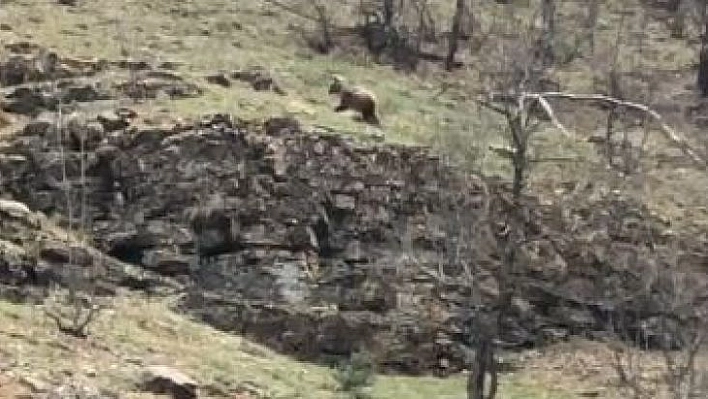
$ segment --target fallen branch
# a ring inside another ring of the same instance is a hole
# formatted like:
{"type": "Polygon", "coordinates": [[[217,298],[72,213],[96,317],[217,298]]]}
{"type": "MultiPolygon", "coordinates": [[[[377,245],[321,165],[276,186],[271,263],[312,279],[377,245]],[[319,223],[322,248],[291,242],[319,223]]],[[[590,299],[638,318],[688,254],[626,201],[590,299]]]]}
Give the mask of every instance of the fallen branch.
{"type": "Polygon", "coordinates": [[[516,103],[517,112],[525,108],[525,99],[535,99],[555,126],[568,137],[573,137],[569,130],[562,125],[555,115],[547,99],[552,98],[565,99],[575,101],[600,102],[630,109],[637,110],[646,114],[657,124],[664,137],[680,150],[697,165],[703,168],[708,167],[708,160],[697,152],[674,130],[667,124],[659,113],[643,104],[631,102],[600,94],[579,94],[559,92],[543,92],[539,93],[522,93],[517,96],[500,93],[492,93],[486,96],[477,98],[476,102],[484,107],[501,114],[508,115],[511,111],[508,105],[516,103]],[[498,104],[507,104],[506,108],[498,104]]]}
{"type": "MultiPolygon", "coordinates": [[[[553,98],[558,98],[579,101],[591,101],[608,103],[618,107],[622,107],[640,111],[651,117],[658,125],[665,138],[678,148],[693,161],[702,167],[708,166],[706,159],[689,146],[689,144],[672,129],[664,120],[660,114],[647,106],[643,104],[631,102],[604,95],[596,94],[575,94],[560,92],[545,92],[543,93],[529,93],[525,95],[529,97],[542,99],[553,98]]],[[[549,117],[554,118],[549,113],[549,117]]]]}
{"type": "Polygon", "coordinates": [[[537,99],[552,122],[566,137],[574,137],[560,122],[556,117],[550,105],[544,97],[538,95],[537,99]]]}

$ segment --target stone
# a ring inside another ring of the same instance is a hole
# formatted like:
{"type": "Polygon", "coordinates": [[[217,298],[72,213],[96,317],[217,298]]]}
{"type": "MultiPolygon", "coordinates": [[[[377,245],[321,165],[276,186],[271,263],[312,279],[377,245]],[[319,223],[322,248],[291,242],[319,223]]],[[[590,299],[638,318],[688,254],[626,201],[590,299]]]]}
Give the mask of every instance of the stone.
{"type": "Polygon", "coordinates": [[[344,252],[343,258],[347,261],[352,262],[363,262],[367,260],[366,255],[362,250],[360,241],[353,240],[348,243],[344,252]]]}
{"type": "Polygon", "coordinates": [[[257,91],[271,90],[280,95],[286,95],[286,93],[274,79],[268,71],[264,67],[258,66],[254,66],[240,70],[234,71],[230,74],[232,79],[238,80],[250,83],[253,89],[257,91]]]}
{"type": "Polygon", "coordinates": [[[134,71],[138,71],[151,70],[152,68],[151,64],[144,60],[122,59],[124,60],[112,61],[111,65],[122,69],[126,69],[134,71]]]}
{"type": "Polygon", "coordinates": [[[35,43],[27,41],[22,40],[20,41],[14,41],[10,43],[5,44],[3,47],[12,53],[19,54],[30,54],[36,52],[40,49],[40,46],[35,43]]]}
{"type": "Polygon", "coordinates": [[[178,67],[183,65],[183,63],[182,62],[174,61],[165,61],[158,64],[158,68],[172,71],[177,70],[178,67]]]}
{"type": "Polygon", "coordinates": [[[520,318],[524,319],[532,317],[533,313],[533,305],[527,299],[519,297],[513,297],[511,303],[511,308],[520,318]]]}
{"type": "Polygon", "coordinates": [[[0,129],[5,128],[12,125],[16,122],[16,119],[8,113],[4,111],[0,108],[0,129]]]}
{"type": "Polygon", "coordinates": [[[290,245],[296,250],[303,249],[308,249],[319,250],[319,245],[318,240],[316,234],[313,229],[309,226],[296,226],[290,229],[289,238],[290,245]]]}
{"type": "Polygon", "coordinates": [[[119,107],[114,111],[117,116],[125,120],[128,120],[136,118],[138,116],[137,112],[129,108],[123,107],[119,107]]]}
{"type": "Polygon", "coordinates": [[[211,207],[196,207],[189,210],[187,216],[192,230],[196,236],[196,244],[201,254],[206,255],[214,255],[228,250],[234,243],[234,239],[232,231],[232,220],[223,209],[211,207]]]}
{"type": "Polygon", "coordinates": [[[592,313],[587,310],[562,306],[551,309],[550,314],[551,316],[565,324],[569,328],[575,331],[586,331],[596,323],[596,320],[592,313]]]}
{"type": "Polygon", "coordinates": [[[356,198],[352,196],[341,194],[336,194],[334,200],[334,204],[335,208],[342,210],[354,210],[356,207],[356,198]]]}
{"type": "Polygon", "coordinates": [[[191,259],[189,257],[162,250],[149,250],[144,252],[141,264],[147,268],[153,270],[159,274],[169,276],[189,275],[191,259]]]}
{"type": "Polygon", "coordinates": [[[103,127],[106,132],[111,132],[124,129],[128,127],[131,123],[125,117],[120,115],[115,111],[104,111],[97,116],[97,120],[103,127]]]}
{"type": "Polygon", "coordinates": [[[0,85],[5,86],[19,85],[25,83],[27,79],[32,73],[31,59],[25,56],[15,55],[10,57],[5,61],[0,64],[0,85]]]}
{"type": "Polygon", "coordinates": [[[205,80],[209,83],[217,85],[224,87],[229,87],[231,86],[231,82],[227,76],[223,73],[214,73],[216,74],[206,75],[205,80]]]}
{"type": "Polygon", "coordinates": [[[158,394],[164,394],[169,395],[175,399],[196,399],[198,396],[198,385],[195,380],[183,373],[175,369],[164,366],[148,366],[143,374],[142,381],[140,388],[147,392],[158,394]]]}
{"type": "Polygon", "coordinates": [[[299,121],[293,118],[289,117],[276,117],[268,119],[265,123],[265,128],[266,134],[273,136],[278,136],[286,134],[290,134],[294,133],[301,132],[301,126],[299,121]]]}
{"type": "Polygon", "coordinates": [[[16,218],[20,219],[24,219],[28,218],[31,214],[31,212],[27,205],[21,202],[10,200],[4,199],[0,199],[0,211],[6,215],[16,218]]]}
{"type": "Polygon", "coordinates": [[[66,129],[70,139],[70,148],[79,151],[83,148],[84,151],[91,149],[97,148],[105,136],[105,130],[102,124],[95,122],[85,122],[77,120],[72,120],[67,123],[66,129]]]}
{"type": "Polygon", "coordinates": [[[85,266],[91,265],[94,262],[92,257],[85,248],[74,246],[70,246],[66,244],[57,242],[46,242],[40,250],[40,258],[53,263],[62,264],[68,263],[85,266]]]}
{"type": "Polygon", "coordinates": [[[33,88],[20,87],[9,93],[6,97],[6,101],[3,105],[3,110],[9,112],[25,115],[36,116],[44,109],[54,109],[57,103],[57,101],[42,93],[41,89],[33,88]]]}
{"type": "Polygon", "coordinates": [[[115,85],[115,88],[124,95],[136,99],[154,99],[160,96],[165,96],[171,99],[184,98],[194,98],[202,95],[203,91],[200,87],[193,83],[162,76],[156,77],[148,77],[143,74],[134,79],[121,82],[115,85]]]}
{"type": "Polygon", "coordinates": [[[46,136],[44,135],[48,134],[53,131],[53,127],[55,126],[57,122],[55,118],[52,118],[52,116],[47,114],[41,114],[35,118],[31,121],[27,123],[23,129],[22,134],[27,135],[46,136]]]}
{"type": "Polygon", "coordinates": [[[64,103],[70,103],[74,101],[79,102],[91,102],[93,101],[110,99],[110,96],[100,92],[93,85],[87,84],[88,85],[75,86],[71,86],[61,89],[61,98],[64,103]]]}
{"type": "Polygon", "coordinates": [[[51,389],[51,385],[47,382],[41,380],[32,376],[25,375],[20,378],[20,382],[31,390],[32,393],[42,393],[47,392],[51,389]]]}

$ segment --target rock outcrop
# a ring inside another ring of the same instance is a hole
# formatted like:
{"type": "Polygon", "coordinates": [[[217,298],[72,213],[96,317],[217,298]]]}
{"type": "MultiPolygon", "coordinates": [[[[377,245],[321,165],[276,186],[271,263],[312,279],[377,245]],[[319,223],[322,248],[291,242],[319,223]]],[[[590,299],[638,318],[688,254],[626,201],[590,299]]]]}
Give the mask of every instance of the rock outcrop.
{"type": "MultiPolygon", "coordinates": [[[[424,148],[387,145],[367,146],[340,137],[302,133],[297,122],[282,117],[262,126],[218,115],[172,130],[127,128],[112,132],[86,150],[86,211],[97,246],[113,257],[159,274],[191,283],[181,308],[222,329],[238,332],[305,359],[328,360],[346,356],[364,346],[375,352],[382,368],[413,373],[432,370],[449,373],[465,366],[460,345],[467,339],[466,324],[475,305],[494,302],[501,293],[497,273],[502,256],[504,231],[513,213],[508,188],[501,182],[468,175],[446,165],[424,148]],[[474,271],[474,284],[465,276],[474,271]]],[[[506,320],[502,339],[515,346],[532,345],[574,334],[602,336],[611,320],[631,308],[630,327],[652,337],[651,321],[659,308],[644,275],[660,272],[670,261],[663,226],[642,207],[612,193],[596,196],[590,187],[571,208],[544,206],[526,197],[525,242],[520,248],[511,316],[506,320]]],[[[1,190],[27,202],[31,209],[66,217],[68,210],[62,180],[63,170],[55,135],[41,132],[18,135],[0,159],[1,190]]],[[[68,140],[64,148],[74,216],[80,214],[80,155],[68,140]]],[[[705,275],[694,271],[696,287],[705,283],[705,275]]],[[[61,257],[61,251],[48,251],[53,260],[61,257]]],[[[684,258],[682,262],[697,264],[705,260],[684,258]]]]}
{"type": "Polygon", "coordinates": [[[199,396],[197,390],[198,384],[191,378],[177,370],[164,366],[151,366],[146,368],[140,388],[145,391],[157,394],[165,394],[175,399],[195,399],[199,396]]]}
{"type": "Polygon", "coordinates": [[[32,211],[23,203],[0,198],[0,227],[2,234],[0,241],[0,297],[11,301],[38,302],[44,298],[52,284],[67,286],[73,284],[80,286],[85,281],[92,281],[91,286],[98,295],[113,295],[118,287],[143,290],[159,290],[167,288],[176,288],[176,284],[161,276],[139,267],[121,262],[104,254],[86,243],[80,243],[53,225],[45,215],[32,211]]]}

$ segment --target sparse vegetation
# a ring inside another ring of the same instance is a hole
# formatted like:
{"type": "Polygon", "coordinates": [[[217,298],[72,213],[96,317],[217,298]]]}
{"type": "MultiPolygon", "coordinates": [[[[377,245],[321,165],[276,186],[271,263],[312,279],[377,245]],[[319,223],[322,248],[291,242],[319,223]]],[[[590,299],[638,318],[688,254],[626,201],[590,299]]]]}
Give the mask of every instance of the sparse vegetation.
{"type": "MultiPolygon", "coordinates": [[[[90,340],[76,340],[56,335],[56,326],[32,307],[0,301],[0,344],[3,356],[20,360],[13,370],[27,364],[32,364],[31,379],[39,381],[51,381],[57,378],[66,379],[68,373],[73,379],[86,381],[114,392],[137,398],[145,397],[135,390],[135,375],[139,373],[141,365],[163,362],[180,367],[214,392],[248,392],[274,398],[306,397],[316,399],[338,399],[341,394],[335,375],[337,371],[323,367],[297,362],[277,354],[268,349],[231,334],[220,332],[171,311],[169,301],[146,298],[142,296],[124,296],[102,317],[97,319],[90,340]]],[[[464,379],[455,377],[444,379],[429,377],[377,376],[370,393],[374,399],[385,399],[403,397],[414,399],[427,399],[433,397],[443,399],[459,398],[464,389],[464,379]]],[[[545,388],[536,378],[518,376],[502,383],[501,394],[506,399],[564,399],[572,397],[573,381],[569,380],[545,388]]]]}
{"type": "Polygon", "coordinates": [[[375,366],[370,354],[365,351],[360,351],[352,354],[349,360],[340,365],[335,376],[336,380],[339,385],[339,389],[347,394],[353,399],[371,399],[370,388],[374,381],[375,371],[375,366]]]}
{"type": "Polygon", "coordinates": [[[81,338],[86,338],[89,333],[89,328],[99,314],[102,308],[96,299],[83,294],[75,289],[69,289],[67,293],[57,288],[52,296],[45,303],[45,312],[48,318],[54,321],[59,331],[74,337],[81,338]]]}

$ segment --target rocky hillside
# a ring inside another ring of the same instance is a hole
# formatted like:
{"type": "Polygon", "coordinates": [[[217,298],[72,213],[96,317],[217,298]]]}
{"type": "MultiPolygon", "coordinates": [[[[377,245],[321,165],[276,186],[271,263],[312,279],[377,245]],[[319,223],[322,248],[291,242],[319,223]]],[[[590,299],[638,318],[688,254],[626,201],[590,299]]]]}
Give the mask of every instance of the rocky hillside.
{"type": "MultiPolygon", "coordinates": [[[[278,350],[306,359],[325,361],[344,356],[363,347],[375,351],[383,368],[412,373],[430,371],[449,373],[464,368],[465,329],[473,299],[488,303],[500,295],[495,273],[502,255],[495,229],[503,229],[510,212],[509,190],[503,183],[466,175],[431,155],[425,148],[362,145],[338,136],[302,132],[296,120],[275,117],[261,126],[222,115],[168,129],[131,126],[129,119],[107,118],[105,113],[93,119],[71,120],[60,143],[54,125],[37,119],[8,141],[0,161],[2,192],[47,215],[54,215],[66,227],[67,215],[84,215],[86,227],[96,246],[112,257],[184,283],[186,295],[180,306],[216,327],[250,336],[278,350]],[[462,265],[453,258],[462,248],[477,271],[475,288],[467,282],[462,265]],[[487,229],[490,235],[463,235],[487,229]],[[469,238],[472,246],[458,243],[469,238]],[[71,189],[68,202],[64,187],[71,189]]],[[[575,188],[567,195],[585,199],[565,208],[559,205],[542,205],[528,197],[527,235],[513,314],[503,334],[509,345],[521,347],[562,339],[574,333],[599,338],[608,331],[608,322],[633,309],[631,328],[644,334],[652,343],[666,335],[652,330],[660,297],[642,294],[648,270],[660,275],[670,260],[671,233],[642,207],[616,193],[603,193],[591,186],[575,188]]],[[[688,256],[700,240],[686,238],[680,262],[703,265],[704,259],[688,256]]],[[[696,285],[705,284],[705,271],[694,267],[696,285]]]]}

